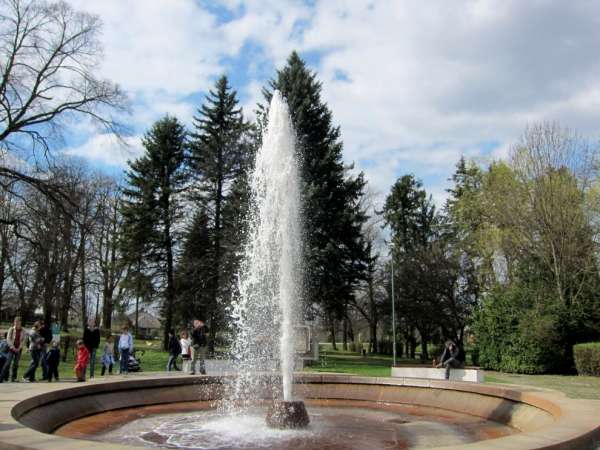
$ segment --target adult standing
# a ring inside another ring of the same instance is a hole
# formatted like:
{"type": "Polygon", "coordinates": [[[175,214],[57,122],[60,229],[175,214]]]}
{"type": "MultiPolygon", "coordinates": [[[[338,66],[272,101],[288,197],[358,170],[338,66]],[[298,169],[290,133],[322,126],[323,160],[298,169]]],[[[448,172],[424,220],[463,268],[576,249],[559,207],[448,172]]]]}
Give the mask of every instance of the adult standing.
{"type": "Polygon", "coordinates": [[[39,322],[40,326],[39,333],[43,339],[43,343],[41,344],[40,355],[40,361],[42,368],[42,377],[45,381],[49,376],[48,365],[46,358],[47,351],[52,341],[52,333],[50,328],[42,318],[39,322]]]}
{"type": "Polygon", "coordinates": [[[36,321],[33,326],[29,334],[29,350],[31,358],[30,366],[25,373],[23,377],[24,381],[35,382],[35,373],[37,368],[40,363],[42,348],[44,340],[40,333],[41,325],[40,321],[36,321]]]}
{"type": "Polygon", "coordinates": [[[169,353],[169,357],[167,365],[167,371],[171,371],[173,369],[177,371],[181,370],[177,366],[177,357],[181,354],[182,348],[178,339],[173,329],[169,330],[169,348],[168,346],[169,353]]]}
{"type": "Polygon", "coordinates": [[[13,325],[8,331],[7,336],[7,341],[9,348],[6,360],[0,372],[0,383],[4,381],[6,376],[7,378],[12,364],[11,382],[17,382],[17,377],[18,365],[22,351],[22,347],[24,343],[26,334],[21,324],[21,318],[17,316],[14,320],[13,325]]]}
{"type": "Polygon", "coordinates": [[[193,355],[192,366],[190,374],[195,375],[197,361],[200,365],[200,374],[206,374],[205,365],[205,361],[207,350],[207,328],[202,320],[196,319],[193,323],[194,327],[192,334],[192,339],[193,355]]]}
{"type": "MultiPolygon", "coordinates": [[[[96,326],[96,322],[94,319],[90,319],[84,331],[83,338],[83,342],[89,353],[90,380],[94,378],[95,365],[97,349],[99,348],[100,342],[100,329],[96,326]]],[[[85,379],[85,372],[84,374],[83,374],[85,379]]]]}
{"type": "Polygon", "coordinates": [[[129,332],[129,328],[126,324],[122,330],[121,334],[118,341],[118,347],[120,355],[120,374],[128,374],[128,368],[129,356],[133,351],[133,337],[129,332]]]}

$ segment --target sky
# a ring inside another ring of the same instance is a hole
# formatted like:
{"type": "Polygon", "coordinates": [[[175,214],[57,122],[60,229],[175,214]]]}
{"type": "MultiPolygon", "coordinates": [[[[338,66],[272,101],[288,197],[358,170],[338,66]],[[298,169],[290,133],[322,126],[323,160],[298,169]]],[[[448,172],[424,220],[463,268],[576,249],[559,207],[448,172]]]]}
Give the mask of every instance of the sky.
{"type": "Polygon", "coordinates": [[[142,151],[140,140],[155,120],[170,112],[188,125],[217,78],[226,73],[237,91],[246,115],[252,119],[256,103],[262,100],[260,90],[295,48],[324,85],[322,95],[332,111],[334,122],[341,127],[345,161],[365,173],[371,190],[381,202],[396,179],[409,172],[420,178],[438,205],[442,205],[455,164],[462,155],[483,163],[505,156],[528,125],[542,121],[556,121],[595,141],[600,134],[600,2],[581,0],[566,1],[516,0],[416,1],[256,0],[68,0],[75,8],[99,15],[103,23],[104,60],[99,72],[126,90],[132,102],[132,114],[127,119],[132,131],[126,147],[99,131],[83,124],[62,150],[66,153],[80,156],[107,173],[118,173],[142,151]]]}

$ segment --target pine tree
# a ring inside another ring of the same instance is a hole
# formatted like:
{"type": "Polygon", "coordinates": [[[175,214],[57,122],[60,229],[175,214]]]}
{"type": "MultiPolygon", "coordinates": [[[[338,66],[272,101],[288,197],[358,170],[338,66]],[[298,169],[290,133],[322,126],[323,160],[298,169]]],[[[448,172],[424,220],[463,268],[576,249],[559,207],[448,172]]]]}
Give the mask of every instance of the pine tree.
{"type": "Polygon", "coordinates": [[[188,173],[185,169],[186,153],[184,142],[185,138],[184,128],[176,118],[167,116],[155,123],[142,141],[146,152],[138,159],[130,163],[130,167],[127,173],[127,186],[124,190],[124,199],[123,208],[124,224],[123,247],[132,268],[138,279],[143,279],[142,275],[150,275],[163,289],[164,342],[166,347],[168,340],[168,330],[172,328],[175,299],[174,262],[176,235],[176,226],[181,219],[182,207],[180,198],[187,181],[188,173]]]}
{"type": "MultiPolygon", "coordinates": [[[[345,166],[342,159],[342,145],[340,129],[332,124],[332,113],[321,97],[322,86],[315,73],[309,70],[297,53],[293,52],[288,59],[285,67],[277,72],[276,76],[263,91],[266,102],[270,102],[273,90],[278,89],[287,101],[299,144],[299,156],[303,190],[303,208],[305,232],[305,266],[307,305],[319,304],[323,313],[330,321],[341,318],[344,314],[350,297],[356,285],[365,275],[368,256],[362,236],[361,228],[367,217],[359,205],[366,182],[362,173],[356,176],[349,174],[352,167],[345,166]]],[[[267,106],[259,106],[259,121],[265,121],[267,106]]]]}
{"type": "Polygon", "coordinates": [[[207,285],[210,279],[212,261],[208,256],[211,250],[211,244],[208,215],[200,208],[195,214],[193,219],[185,233],[183,241],[181,258],[177,268],[176,282],[178,295],[176,312],[176,316],[181,323],[190,323],[195,317],[196,311],[203,311],[208,308],[212,300],[207,285]]]}
{"type": "Polygon", "coordinates": [[[223,218],[228,204],[236,202],[235,193],[232,188],[240,177],[243,177],[248,166],[252,150],[247,138],[249,126],[244,119],[242,111],[238,106],[237,93],[229,86],[227,78],[223,76],[216,82],[215,89],[210,91],[193,122],[194,131],[190,135],[191,164],[196,180],[193,197],[207,217],[208,221],[207,225],[210,239],[209,250],[205,256],[211,261],[206,286],[210,300],[203,311],[197,311],[196,314],[202,314],[209,321],[212,339],[223,318],[225,299],[229,297],[230,281],[229,273],[235,271],[236,251],[240,244],[238,234],[227,230],[229,223],[223,218]]]}

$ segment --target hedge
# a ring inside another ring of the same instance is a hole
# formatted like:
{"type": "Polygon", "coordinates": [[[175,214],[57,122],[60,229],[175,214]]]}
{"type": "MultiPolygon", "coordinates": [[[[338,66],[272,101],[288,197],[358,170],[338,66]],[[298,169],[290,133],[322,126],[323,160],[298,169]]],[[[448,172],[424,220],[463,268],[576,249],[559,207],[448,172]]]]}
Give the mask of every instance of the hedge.
{"type": "Polygon", "coordinates": [[[583,375],[600,376],[600,342],[588,343],[578,344],[573,347],[573,350],[576,367],[579,375],[583,375]]]}

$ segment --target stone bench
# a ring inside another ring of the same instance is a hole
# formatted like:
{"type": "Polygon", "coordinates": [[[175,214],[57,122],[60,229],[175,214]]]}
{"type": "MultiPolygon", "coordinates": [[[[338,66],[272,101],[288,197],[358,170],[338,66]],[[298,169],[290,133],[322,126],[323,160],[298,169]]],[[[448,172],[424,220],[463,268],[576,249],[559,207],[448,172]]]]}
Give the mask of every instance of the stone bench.
{"type": "MultiPolygon", "coordinates": [[[[441,368],[423,367],[392,367],[391,374],[392,377],[405,378],[413,378],[428,379],[445,380],[445,369],[441,368]]],[[[482,370],[465,368],[466,369],[450,369],[450,381],[460,381],[480,383],[484,382],[484,375],[482,370]]]]}

